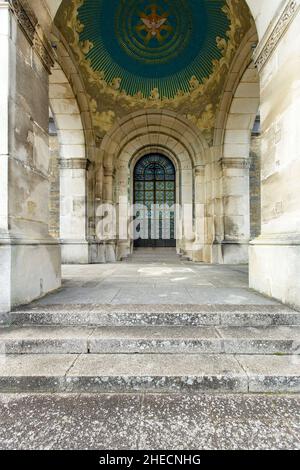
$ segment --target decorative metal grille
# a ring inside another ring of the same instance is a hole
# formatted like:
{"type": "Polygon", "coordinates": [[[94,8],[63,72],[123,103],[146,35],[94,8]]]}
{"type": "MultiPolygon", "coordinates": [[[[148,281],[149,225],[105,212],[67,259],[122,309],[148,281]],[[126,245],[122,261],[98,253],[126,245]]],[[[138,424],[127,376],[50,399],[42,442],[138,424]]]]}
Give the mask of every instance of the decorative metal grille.
{"type": "Polygon", "coordinates": [[[136,226],[137,231],[141,237],[135,243],[136,246],[152,247],[157,246],[176,246],[175,233],[175,213],[174,206],[176,202],[176,175],[173,163],[166,157],[160,154],[151,154],[143,157],[139,160],[135,168],[134,175],[134,203],[143,206],[137,213],[136,226]]]}

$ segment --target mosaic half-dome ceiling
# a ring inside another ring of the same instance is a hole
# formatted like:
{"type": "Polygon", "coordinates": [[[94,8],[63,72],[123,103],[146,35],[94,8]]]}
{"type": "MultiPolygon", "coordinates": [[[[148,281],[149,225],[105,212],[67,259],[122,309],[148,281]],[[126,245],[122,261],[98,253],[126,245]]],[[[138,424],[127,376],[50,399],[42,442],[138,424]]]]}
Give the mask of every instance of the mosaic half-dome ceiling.
{"type": "Polygon", "coordinates": [[[244,0],[71,0],[64,0],[56,18],[56,25],[64,36],[78,61],[90,100],[90,106],[98,133],[102,135],[110,129],[117,118],[144,108],[166,108],[180,113],[190,120],[210,138],[214,123],[215,113],[224,81],[224,76],[243,37],[250,27],[250,14],[244,0]]]}

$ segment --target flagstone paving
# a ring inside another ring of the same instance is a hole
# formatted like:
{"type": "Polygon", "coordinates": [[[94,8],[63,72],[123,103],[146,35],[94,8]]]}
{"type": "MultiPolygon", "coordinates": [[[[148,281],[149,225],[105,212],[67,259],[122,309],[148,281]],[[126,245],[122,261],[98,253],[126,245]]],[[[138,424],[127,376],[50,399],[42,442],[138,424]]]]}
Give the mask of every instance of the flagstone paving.
{"type": "Polygon", "coordinates": [[[143,394],[112,394],[72,395],[34,394],[11,395],[1,394],[0,399],[0,449],[105,449],[109,450],[158,449],[200,450],[209,449],[300,449],[300,396],[225,395],[143,394]]]}

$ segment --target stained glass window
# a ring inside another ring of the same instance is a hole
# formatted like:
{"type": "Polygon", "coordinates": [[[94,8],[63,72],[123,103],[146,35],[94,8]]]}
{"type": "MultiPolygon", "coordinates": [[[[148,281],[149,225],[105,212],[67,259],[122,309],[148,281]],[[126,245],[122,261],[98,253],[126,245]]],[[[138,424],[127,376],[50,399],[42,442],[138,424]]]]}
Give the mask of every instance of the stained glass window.
{"type": "MultiPolygon", "coordinates": [[[[141,211],[139,215],[139,219],[142,226],[148,226],[148,238],[145,240],[140,239],[136,244],[140,246],[175,246],[175,213],[171,209],[174,205],[176,201],[176,183],[175,185],[176,175],[174,165],[168,158],[160,154],[150,154],[141,158],[136,165],[134,173],[134,202],[145,205],[149,211],[145,213],[141,211]],[[158,205],[162,207],[155,209],[152,205],[158,205]]],[[[142,237],[142,230],[139,235],[142,237]]]]}

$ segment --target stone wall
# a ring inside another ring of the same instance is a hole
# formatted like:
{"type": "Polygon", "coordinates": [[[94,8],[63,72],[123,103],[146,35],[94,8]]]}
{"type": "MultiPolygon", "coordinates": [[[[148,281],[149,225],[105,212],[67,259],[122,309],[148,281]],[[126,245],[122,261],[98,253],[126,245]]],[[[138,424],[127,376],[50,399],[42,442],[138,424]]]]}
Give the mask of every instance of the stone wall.
{"type": "Polygon", "coordinates": [[[6,73],[9,78],[7,82],[1,80],[1,129],[7,129],[7,149],[1,152],[1,162],[5,164],[7,170],[3,175],[3,184],[0,188],[1,198],[7,201],[6,211],[2,218],[0,238],[0,271],[4,277],[1,281],[0,302],[0,311],[7,311],[13,306],[27,302],[59,287],[61,282],[60,273],[60,249],[58,244],[49,234],[49,148],[48,135],[49,113],[48,82],[49,70],[48,65],[51,61],[41,40],[36,34],[34,17],[27,16],[25,12],[12,13],[6,2],[1,2],[0,14],[1,54],[7,54],[8,61],[1,62],[2,75],[6,73]],[[8,124],[3,126],[2,121],[8,124]]]}
{"type": "Polygon", "coordinates": [[[257,49],[255,58],[260,74],[261,90],[262,156],[261,186],[262,190],[262,226],[261,235],[252,242],[250,250],[250,286],[255,289],[284,303],[300,308],[300,195],[299,188],[300,166],[300,122],[299,118],[300,96],[300,0],[286,2],[276,21],[271,24],[267,35],[257,49]]]}

